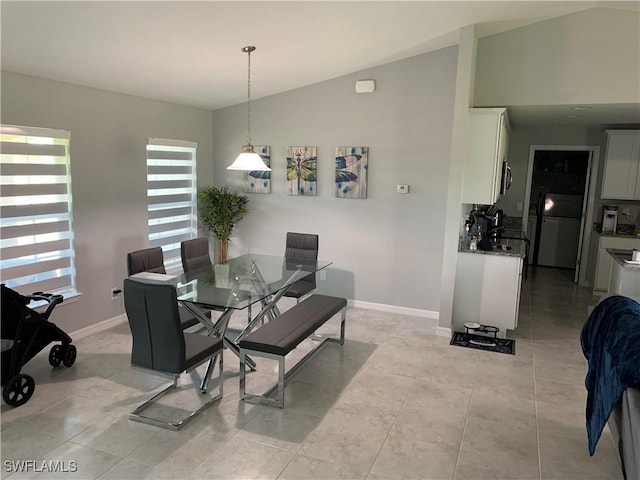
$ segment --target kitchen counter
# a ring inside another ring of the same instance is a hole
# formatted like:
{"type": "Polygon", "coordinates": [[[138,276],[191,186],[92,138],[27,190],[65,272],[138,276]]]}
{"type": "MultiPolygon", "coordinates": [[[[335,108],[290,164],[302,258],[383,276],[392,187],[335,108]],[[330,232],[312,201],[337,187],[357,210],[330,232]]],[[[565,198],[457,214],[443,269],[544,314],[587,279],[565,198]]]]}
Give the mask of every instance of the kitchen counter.
{"type": "Polygon", "coordinates": [[[630,261],[632,258],[632,250],[611,249],[607,249],[607,251],[618,265],[626,269],[633,269],[640,270],[640,263],[629,263],[624,260],[630,261]]]}
{"type": "Polygon", "coordinates": [[[458,251],[468,253],[488,255],[506,256],[523,258],[527,256],[528,250],[528,241],[525,235],[519,230],[506,230],[502,237],[492,242],[492,250],[471,250],[462,246],[462,242],[461,241],[458,251]]]}
{"type": "Polygon", "coordinates": [[[625,260],[630,260],[632,256],[632,250],[612,249],[607,249],[607,252],[613,259],[608,288],[608,295],[616,294],[628,297],[640,302],[640,265],[627,263],[625,260]]]}
{"type": "Polygon", "coordinates": [[[598,223],[594,223],[594,231],[604,237],[632,238],[640,238],[640,236],[636,235],[634,231],[635,227],[633,225],[623,224],[619,224],[616,233],[602,233],[602,224],[598,223]]]}

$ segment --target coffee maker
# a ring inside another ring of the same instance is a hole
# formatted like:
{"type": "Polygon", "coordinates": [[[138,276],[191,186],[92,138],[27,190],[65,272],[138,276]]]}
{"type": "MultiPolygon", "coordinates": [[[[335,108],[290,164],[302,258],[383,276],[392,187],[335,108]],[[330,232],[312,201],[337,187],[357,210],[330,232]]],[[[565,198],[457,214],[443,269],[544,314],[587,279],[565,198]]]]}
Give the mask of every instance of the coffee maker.
{"type": "Polygon", "coordinates": [[[618,206],[614,205],[603,205],[602,234],[609,233],[616,233],[618,214],[618,206]]]}

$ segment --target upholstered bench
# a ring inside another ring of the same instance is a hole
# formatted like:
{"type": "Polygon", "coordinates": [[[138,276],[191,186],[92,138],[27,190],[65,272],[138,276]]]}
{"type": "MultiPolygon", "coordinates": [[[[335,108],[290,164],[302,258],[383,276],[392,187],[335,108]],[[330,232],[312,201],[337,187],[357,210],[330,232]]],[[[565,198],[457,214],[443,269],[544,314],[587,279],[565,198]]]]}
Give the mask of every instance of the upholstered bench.
{"type": "Polygon", "coordinates": [[[247,401],[280,407],[284,408],[284,388],[287,381],[327,342],[344,344],[345,325],[347,301],[343,298],[315,294],[310,296],[283,313],[241,339],[238,345],[240,350],[240,398],[247,401]],[[259,356],[278,361],[278,382],[268,391],[261,395],[257,395],[246,392],[246,356],[259,356]],[[316,331],[320,327],[340,311],[341,313],[340,338],[323,337],[317,347],[312,350],[294,365],[289,371],[285,372],[285,356],[316,331]],[[273,396],[277,389],[277,396],[273,396]]]}

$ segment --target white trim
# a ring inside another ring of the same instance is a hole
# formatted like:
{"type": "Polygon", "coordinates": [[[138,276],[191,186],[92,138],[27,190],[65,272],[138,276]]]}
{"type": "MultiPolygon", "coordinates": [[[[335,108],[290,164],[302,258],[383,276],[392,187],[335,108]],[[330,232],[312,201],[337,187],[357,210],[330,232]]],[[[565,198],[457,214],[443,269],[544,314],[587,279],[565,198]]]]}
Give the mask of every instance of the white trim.
{"type": "Polygon", "coordinates": [[[148,142],[147,145],[170,146],[179,147],[183,147],[197,149],[198,144],[195,142],[193,142],[182,140],[164,139],[158,138],[148,138],[148,142]]]}
{"type": "Polygon", "coordinates": [[[348,304],[353,307],[386,312],[413,316],[430,319],[437,320],[439,319],[439,312],[398,306],[353,300],[348,300],[348,304]]]}
{"type": "Polygon", "coordinates": [[[89,326],[80,329],[70,333],[69,335],[73,338],[74,342],[81,339],[103,331],[126,322],[127,318],[125,314],[122,314],[117,316],[89,326]]]}
{"type": "Polygon", "coordinates": [[[450,339],[452,335],[452,331],[451,328],[438,326],[436,330],[436,336],[449,337],[450,339]]]}
{"type": "Polygon", "coordinates": [[[6,124],[2,124],[0,131],[1,134],[12,135],[20,135],[40,137],[55,138],[70,140],[70,131],[47,128],[12,125],[6,124]]]}

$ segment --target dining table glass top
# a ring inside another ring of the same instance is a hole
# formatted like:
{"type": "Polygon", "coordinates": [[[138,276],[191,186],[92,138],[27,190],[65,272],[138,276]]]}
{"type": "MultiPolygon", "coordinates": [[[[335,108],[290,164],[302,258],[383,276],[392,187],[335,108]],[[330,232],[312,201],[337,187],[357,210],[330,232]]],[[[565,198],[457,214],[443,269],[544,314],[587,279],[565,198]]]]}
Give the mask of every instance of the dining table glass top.
{"type": "Polygon", "coordinates": [[[254,303],[273,295],[285,287],[332,264],[332,262],[321,260],[313,261],[276,256],[257,254],[245,254],[228,260],[225,265],[211,265],[190,274],[184,274],[177,286],[179,301],[192,303],[205,308],[218,309],[230,308],[235,309],[243,309],[254,303]]]}

